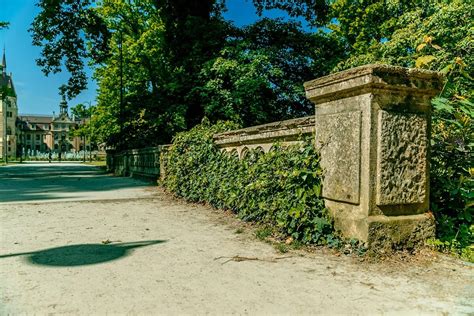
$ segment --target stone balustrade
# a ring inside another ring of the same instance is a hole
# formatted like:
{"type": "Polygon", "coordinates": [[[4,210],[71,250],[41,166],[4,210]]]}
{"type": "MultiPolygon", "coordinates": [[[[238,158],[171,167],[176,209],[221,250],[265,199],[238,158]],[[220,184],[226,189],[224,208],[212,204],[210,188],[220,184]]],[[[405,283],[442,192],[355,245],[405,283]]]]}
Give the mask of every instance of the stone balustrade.
{"type": "Polygon", "coordinates": [[[153,179],[157,179],[160,174],[160,160],[161,146],[153,147],[139,149],[135,149],[119,152],[117,153],[110,150],[107,153],[107,170],[121,176],[133,176],[144,177],[153,179]]]}
{"type": "Polygon", "coordinates": [[[234,130],[214,135],[214,143],[223,150],[232,154],[236,154],[239,158],[243,158],[250,150],[255,149],[265,152],[270,151],[275,143],[279,143],[283,146],[288,146],[300,142],[304,137],[313,135],[315,131],[315,120],[314,116],[306,117],[269,123],[242,129],[234,130]]]}

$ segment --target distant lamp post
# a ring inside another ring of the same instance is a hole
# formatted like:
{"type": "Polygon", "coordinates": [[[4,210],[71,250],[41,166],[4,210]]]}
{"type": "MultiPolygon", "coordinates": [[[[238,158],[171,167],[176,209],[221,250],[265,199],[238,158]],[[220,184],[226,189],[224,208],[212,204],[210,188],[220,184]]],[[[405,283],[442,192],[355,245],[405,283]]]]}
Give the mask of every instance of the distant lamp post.
{"type": "Polygon", "coordinates": [[[3,107],[2,111],[4,118],[4,125],[2,139],[3,155],[3,159],[4,163],[8,164],[8,154],[7,149],[8,145],[7,136],[7,122],[8,124],[7,117],[8,117],[7,112],[7,105],[8,99],[5,95],[5,92],[1,92],[2,94],[2,103],[3,107]]]}
{"type": "Polygon", "coordinates": [[[83,162],[87,161],[86,160],[86,138],[85,134],[82,135],[83,145],[83,162]]]}
{"type": "Polygon", "coordinates": [[[120,78],[120,101],[119,114],[119,118],[120,136],[123,137],[122,133],[123,133],[124,118],[123,91],[124,93],[123,84],[123,32],[124,31],[120,30],[119,36],[119,44],[120,42],[119,51],[119,58],[120,78]]]}
{"type": "Polygon", "coordinates": [[[19,152],[20,158],[20,163],[24,162],[23,161],[23,122],[21,122],[20,126],[19,124],[18,136],[19,140],[19,144],[18,144],[20,148],[19,152]]]}
{"type": "Polygon", "coordinates": [[[89,104],[89,156],[90,154],[89,159],[91,163],[92,161],[92,112],[90,102],[89,104]]]}
{"type": "MultiPolygon", "coordinates": [[[[91,106],[92,101],[85,101],[84,103],[88,104],[88,110],[89,126],[88,130],[89,138],[89,161],[92,162],[92,109],[91,111],[92,106],[92,104],[91,106]]],[[[88,137],[84,136],[85,141],[88,137]]],[[[85,155],[84,157],[84,163],[85,161],[85,155]]],[[[83,143],[86,144],[86,141],[83,143]]],[[[86,135],[86,131],[85,134],[83,134],[86,135]]],[[[85,123],[85,118],[84,121],[85,123]]]]}
{"type": "MultiPolygon", "coordinates": [[[[6,139],[5,149],[6,148],[9,146],[10,140],[10,136],[7,132],[6,139]]],[[[5,162],[7,165],[8,163],[8,152],[6,149],[5,162]]]]}
{"type": "Polygon", "coordinates": [[[23,146],[26,147],[25,152],[25,157],[27,160],[29,156],[28,147],[26,145],[27,141],[26,140],[26,132],[29,128],[29,125],[30,123],[27,119],[26,121],[23,125],[22,123],[23,132],[22,130],[23,136],[23,146]]]}

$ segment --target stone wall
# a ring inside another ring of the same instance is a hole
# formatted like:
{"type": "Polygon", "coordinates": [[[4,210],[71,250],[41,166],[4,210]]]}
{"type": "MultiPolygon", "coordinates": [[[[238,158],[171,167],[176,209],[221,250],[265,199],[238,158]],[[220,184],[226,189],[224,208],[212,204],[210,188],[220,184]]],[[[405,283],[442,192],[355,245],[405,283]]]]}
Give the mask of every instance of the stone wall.
{"type": "Polygon", "coordinates": [[[229,153],[238,155],[239,158],[243,158],[247,154],[249,150],[256,149],[265,152],[270,151],[275,143],[280,143],[283,147],[300,142],[305,137],[312,137],[315,131],[315,116],[306,117],[282,121],[274,122],[267,124],[221,133],[214,135],[214,143],[223,150],[229,153]]]}
{"type": "MultiPolygon", "coordinates": [[[[274,122],[267,124],[231,131],[214,135],[214,140],[217,146],[224,151],[237,154],[242,159],[250,149],[258,149],[264,152],[268,152],[275,143],[279,143],[283,146],[287,146],[298,143],[305,137],[314,137],[315,123],[315,118],[312,116],[282,121],[274,122]]],[[[165,161],[163,157],[170,145],[161,145],[161,146],[118,152],[108,149],[106,158],[108,171],[120,176],[134,176],[154,178],[164,177],[166,170],[165,161]]]]}
{"type": "Polygon", "coordinates": [[[157,179],[160,174],[160,155],[162,146],[158,146],[156,147],[152,147],[140,149],[136,149],[119,152],[116,152],[112,150],[107,150],[107,170],[121,176],[132,176],[143,177],[153,179],[157,179]]]}

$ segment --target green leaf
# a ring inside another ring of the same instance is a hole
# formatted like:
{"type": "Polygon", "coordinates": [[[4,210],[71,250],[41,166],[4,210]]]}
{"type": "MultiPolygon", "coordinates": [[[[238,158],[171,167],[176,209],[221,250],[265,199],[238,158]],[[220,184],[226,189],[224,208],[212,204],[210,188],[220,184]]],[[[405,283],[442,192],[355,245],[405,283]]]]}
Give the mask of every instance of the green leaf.
{"type": "Polygon", "coordinates": [[[422,56],[417,58],[415,64],[416,67],[419,68],[426,66],[435,60],[436,60],[436,57],[432,55],[425,55],[427,56],[422,56]]]}
{"type": "Polygon", "coordinates": [[[451,64],[448,65],[444,67],[444,68],[440,70],[440,73],[445,74],[443,75],[447,75],[453,68],[453,65],[451,64]]]}
{"type": "Polygon", "coordinates": [[[422,43],[420,44],[416,47],[416,51],[418,52],[422,50],[427,44],[426,43],[422,43]]]}
{"type": "Polygon", "coordinates": [[[449,113],[451,113],[454,111],[454,107],[451,105],[449,100],[445,98],[439,97],[432,99],[432,103],[435,109],[439,111],[445,111],[449,113]]]}

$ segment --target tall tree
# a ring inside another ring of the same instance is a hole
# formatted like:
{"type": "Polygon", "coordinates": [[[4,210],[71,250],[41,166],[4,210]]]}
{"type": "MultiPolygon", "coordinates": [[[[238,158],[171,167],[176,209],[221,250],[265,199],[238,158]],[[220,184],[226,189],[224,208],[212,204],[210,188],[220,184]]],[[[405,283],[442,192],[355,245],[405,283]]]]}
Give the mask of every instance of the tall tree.
{"type": "Polygon", "coordinates": [[[223,119],[229,119],[240,122],[243,126],[247,126],[308,115],[314,113],[314,107],[305,97],[303,86],[304,82],[317,76],[321,76],[329,73],[339,60],[337,56],[342,56],[342,47],[337,39],[321,32],[315,33],[305,32],[297,22],[286,22],[282,20],[262,19],[254,24],[244,28],[228,39],[226,45],[221,51],[219,57],[212,60],[202,69],[201,73],[205,85],[195,88],[200,90],[201,101],[205,106],[206,115],[212,120],[223,119]]]}
{"type": "Polygon", "coordinates": [[[37,5],[40,9],[40,13],[35,17],[31,29],[34,45],[42,47],[41,57],[37,59],[37,63],[42,69],[45,75],[61,72],[63,65],[71,75],[61,92],[68,100],[76,96],[87,87],[87,78],[84,68],[84,61],[89,58],[96,62],[101,62],[107,51],[107,46],[110,35],[109,31],[92,5],[93,0],[39,0],[37,5]],[[88,49],[89,44],[93,45],[93,49],[88,49]]]}

